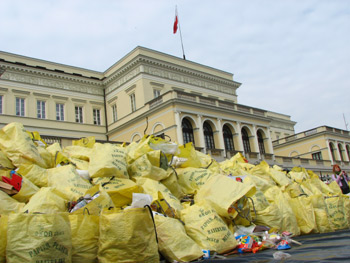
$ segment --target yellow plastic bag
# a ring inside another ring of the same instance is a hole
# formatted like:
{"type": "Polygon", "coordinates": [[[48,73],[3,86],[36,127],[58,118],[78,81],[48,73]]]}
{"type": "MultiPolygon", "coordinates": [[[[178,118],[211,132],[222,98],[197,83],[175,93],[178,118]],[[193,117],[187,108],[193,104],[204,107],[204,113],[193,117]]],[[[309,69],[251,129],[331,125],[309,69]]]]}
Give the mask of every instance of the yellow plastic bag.
{"type": "Polygon", "coordinates": [[[117,207],[122,207],[124,206],[132,203],[132,194],[135,193],[142,193],[143,191],[142,187],[141,187],[131,180],[130,179],[126,179],[113,177],[99,177],[93,179],[93,183],[96,184],[101,184],[111,198],[116,208],[117,207]]]}
{"type": "Polygon", "coordinates": [[[72,262],[77,263],[97,263],[98,242],[99,236],[99,217],[95,215],[89,215],[87,210],[85,214],[69,214],[69,217],[71,229],[72,243],[72,262]]]}
{"type": "Polygon", "coordinates": [[[256,190],[255,194],[251,196],[252,200],[253,200],[254,206],[256,211],[261,211],[267,208],[270,204],[266,198],[263,192],[259,190],[256,190]]]}
{"type": "Polygon", "coordinates": [[[79,139],[81,140],[73,140],[72,143],[73,146],[80,146],[88,148],[93,148],[93,147],[95,143],[95,137],[93,136],[88,136],[90,137],[86,137],[79,139]]]}
{"type": "Polygon", "coordinates": [[[159,262],[158,248],[156,239],[155,228],[151,213],[147,208],[133,208],[125,210],[103,210],[100,216],[100,234],[98,252],[98,259],[100,263],[121,262],[129,262],[150,263],[159,262]]]}
{"type": "Polygon", "coordinates": [[[63,149],[63,153],[67,155],[69,158],[69,159],[73,158],[82,160],[87,161],[91,160],[90,159],[90,156],[92,152],[92,148],[84,147],[85,146],[80,146],[74,145],[76,146],[67,146],[63,149]]]}
{"type": "Polygon", "coordinates": [[[179,217],[179,213],[183,208],[180,202],[170,191],[170,190],[165,187],[161,182],[146,178],[138,178],[136,182],[139,185],[143,188],[144,192],[144,193],[148,194],[153,197],[152,198],[153,201],[164,199],[166,200],[166,201],[174,211],[175,215],[175,217],[179,217]]]}
{"type": "Polygon", "coordinates": [[[22,211],[24,212],[35,213],[35,212],[42,213],[52,213],[63,212],[67,211],[66,203],[64,199],[58,195],[58,194],[55,190],[55,189],[48,187],[42,187],[41,189],[32,196],[27,204],[23,207],[22,211]]]}
{"type": "Polygon", "coordinates": [[[329,218],[328,210],[323,196],[322,194],[318,194],[316,195],[310,196],[314,210],[316,223],[318,231],[318,232],[323,233],[329,232],[333,231],[329,218]]]}
{"type": "Polygon", "coordinates": [[[269,172],[272,179],[278,184],[276,185],[282,186],[286,186],[292,183],[291,179],[287,177],[286,172],[282,171],[283,170],[278,169],[279,167],[275,165],[274,168],[270,168],[269,172]]]}
{"type": "Polygon", "coordinates": [[[6,263],[6,253],[7,237],[7,233],[8,217],[5,215],[0,215],[0,263],[6,263]]]}
{"type": "Polygon", "coordinates": [[[182,221],[184,221],[187,234],[199,245],[201,249],[207,249],[211,251],[215,251],[221,254],[233,250],[237,246],[237,242],[234,236],[226,224],[212,207],[208,204],[204,202],[200,202],[202,203],[195,204],[186,208],[181,211],[181,217],[182,221]]]}
{"type": "Polygon", "coordinates": [[[302,196],[298,197],[289,199],[289,203],[292,208],[297,220],[298,225],[302,234],[317,233],[318,229],[317,228],[316,222],[313,205],[310,197],[302,196]]]}
{"type": "Polygon", "coordinates": [[[341,189],[336,181],[333,181],[328,185],[329,187],[332,191],[332,195],[335,196],[333,195],[341,196],[342,194],[342,193],[341,189]]]}
{"type": "Polygon", "coordinates": [[[170,168],[167,172],[168,172],[168,177],[160,182],[165,185],[171,192],[174,196],[180,200],[185,194],[181,186],[179,185],[177,176],[178,176],[174,170],[170,168]]]}
{"type": "Polygon", "coordinates": [[[16,214],[10,214],[8,218],[8,224],[6,258],[8,263],[29,262],[27,263],[48,262],[71,262],[71,254],[72,248],[70,222],[69,222],[68,213],[42,214],[32,214],[18,213],[16,214]]]}
{"type": "Polygon", "coordinates": [[[343,195],[344,210],[346,219],[347,219],[349,226],[350,228],[350,197],[346,195],[343,195]]]}
{"type": "Polygon", "coordinates": [[[271,181],[268,181],[263,178],[244,172],[245,173],[240,173],[241,177],[244,176],[243,182],[246,183],[252,184],[256,186],[256,188],[263,192],[263,193],[272,187],[276,187],[276,184],[271,184],[271,181]]]}
{"type": "Polygon", "coordinates": [[[270,172],[270,168],[269,164],[265,161],[262,161],[257,165],[253,167],[253,168],[249,170],[249,173],[253,175],[261,178],[267,181],[269,185],[273,186],[277,184],[276,183],[271,176],[270,172]]]}
{"type": "Polygon", "coordinates": [[[207,182],[200,188],[195,196],[195,202],[198,202],[202,200],[206,200],[217,212],[220,216],[228,218],[235,218],[239,212],[236,209],[231,211],[228,210],[240,199],[244,197],[250,197],[255,194],[256,189],[254,185],[245,183],[241,183],[227,176],[221,175],[217,175],[209,178],[207,182]]]}
{"type": "Polygon", "coordinates": [[[15,199],[20,202],[24,203],[28,202],[31,197],[40,189],[35,185],[28,179],[26,177],[22,177],[22,185],[20,191],[16,194],[12,196],[15,199]]]}
{"type": "Polygon", "coordinates": [[[8,169],[10,170],[14,169],[14,166],[11,161],[1,150],[0,152],[0,169],[8,169]]]}
{"type": "Polygon", "coordinates": [[[114,207],[114,206],[113,202],[111,198],[101,185],[102,184],[99,184],[94,186],[85,192],[84,196],[89,195],[94,199],[88,203],[82,208],[75,210],[77,211],[71,212],[74,214],[83,214],[85,209],[86,208],[87,208],[91,215],[99,215],[102,209],[114,207]]]}
{"type": "Polygon", "coordinates": [[[288,193],[289,197],[294,198],[298,197],[305,194],[305,193],[301,187],[302,186],[298,183],[294,182],[287,186],[282,188],[285,193],[288,193]]]}
{"type": "Polygon", "coordinates": [[[30,165],[24,165],[20,166],[17,172],[24,177],[25,177],[31,181],[34,184],[39,187],[47,187],[48,185],[48,174],[47,169],[46,169],[34,164],[30,165]]]}
{"type": "Polygon", "coordinates": [[[79,159],[71,157],[70,160],[71,164],[72,164],[77,168],[75,169],[84,170],[88,171],[89,167],[89,162],[84,160],[79,159]]]}
{"type": "Polygon", "coordinates": [[[187,235],[183,224],[179,220],[172,218],[159,215],[154,216],[158,238],[158,245],[160,253],[170,262],[176,261],[179,262],[187,262],[195,260],[201,258],[203,255],[201,248],[187,235]]]}
{"type": "Polygon", "coordinates": [[[34,131],[35,132],[26,131],[30,137],[37,146],[39,145],[45,147],[47,147],[47,143],[42,139],[39,133],[40,132],[34,131]]]}
{"type": "Polygon", "coordinates": [[[19,202],[10,196],[6,193],[0,190],[0,198],[1,202],[0,209],[0,215],[12,213],[10,212],[19,212],[23,208],[24,204],[19,202]]]}
{"type": "Polygon", "coordinates": [[[276,204],[278,208],[280,213],[279,215],[282,221],[281,222],[281,230],[290,232],[297,236],[298,235],[300,235],[300,229],[298,225],[296,217],[290,204],[289,203],[289,194],[287,193],[284,194],[280,188],[276,186],[273,186],[264,192],[264,194],[267,200],[271,203],[272,203],[276,204]]]}
{"type": "Polygon", "coordinates": [[[345,229],[349,227],[348,221],[344,210],[344,204],[342,196],[334,196],[330,197],[325,197],[325,203],[326,203],[329,216],[329,218],[332,229],[337,230],[345,229]]]}
{"type": "Polygon", "coordinates": [[[80,176],[76,171],[75,167],[71,165],[64,165],[66,166],[55,167],[57,168],[48,169],[48,186],[56,189],[60,196],[66,200],[71,201],[77,199],[82,196],[83,196],[86,191],[92,187],[92,186],[89,182],[84,180],[80,176]]]}
{"type": "Polygon", "coordinates": [[[200,159],[197,154],[197,152],[194,147],[192,143],[193,142],[190,142],[184,145],[180,145],[178,149],[179,149],[180,153],[176,155],[179,157],[188,159],[187,160],[187,161],[180,165],[182,166],[179,167],[183,168],[190,167],[194,168],[198,168],[201,167],[202,164],[200,159]]]}
{"type": "Polygon", "coordinates": [[[306,180],[309,179],[309,175],[308,174],[304,168],[302,169],[296,169],[296,167],[295,166],[288,174],[291,178],[293,180],[297,182],[297,183],[301,183],[301,182],[306,180]]]}
{"type": "Polygon", "coordinates": [[[95,144],[90,157],[89,170],[90,178],[99,177],[104,177],[115,176],[121,178],[130,178],[127,171],[126,160],[126,155],[125,148],[115,145],[107,143],[104,144],[96,143],[95,144]]]}
{"type": "Polygon", "coordinates": [[[30,137],[25,130],[21,123],[14,122],[7,125],[0,130],[0,148],[6,155],[11,161],[16,168],[22,165],[36,164],[44,168],[47,168],[46,164],[40,155],[36,147],[30,137]]]}
{"type": "Polygon", "coordinates": [[[256,213],[251,213],[254,220],[254,224],[259,225],[267,226],[281,232],[285,230],[283,229],[282,228],[282,223],[283,225],[281,213],[278,207],[275,203],[272,203],[264,209],[262,210],[256,210],[256,213]]]}
{"type": "MultiPolygon", "coordinates": [[[[161,156],[162,152],[160,150],[156,151],[152,151],[147,153],[143,155],[137,159],[131,164],[129,165],[128,170],[129,174],[132,178],[139,177],[146,177],[151,179],[160,181],[161,180],[165,179],[170,174],[168,174],[166,169],[161,168],[161,156]]],[[[166,159],[165,155],[163,155],[165,159],[166,159]]]]}
{"type": "Polygon", "coordinates": [[[198,191],[201,186],[205,184],[208,179],[213,176],[213,173],[207,169],[197,168],[187,167],[189,168],[177,168],[176,170],[178,177],[178,182],[179,184],[182,188],[184,193],[187,194],[193,194],[197,191],[198,191]]]}
{"type": "Polygon", "coordinates": [[[45,163],[47,165],[44,167],[49,168],[51,168],[55,166],[54,158],[53,157],[50,152],[43,147],[39,146],[37,146],[37,149],[41,157],[45,163]]]}
{"type": "Polygon", "coordinates": [[[128,165],[132,164],[134,161],[140,157],[148,152],[153,151],[153,149],[149,146],[151,139],[155,136],[144,135],[144,137],[137,143],[132,143],[126,147],[126,153],[127,151],[126,160],[128,165]]]}

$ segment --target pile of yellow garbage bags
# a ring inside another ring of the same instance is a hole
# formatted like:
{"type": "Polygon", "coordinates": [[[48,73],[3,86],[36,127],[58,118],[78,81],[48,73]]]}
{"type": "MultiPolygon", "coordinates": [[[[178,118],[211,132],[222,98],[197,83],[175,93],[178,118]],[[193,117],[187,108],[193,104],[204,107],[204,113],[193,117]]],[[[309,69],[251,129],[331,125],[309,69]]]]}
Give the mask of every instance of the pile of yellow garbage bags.
{"type": "Polygon", "coordinates": [[[138,142],[128,144],[99,143],[92,137],[74,141],[71,146],[63,148],[57,143],[48,146],[37,132],[27,132],[21,123],[9,123],[0,132],[0,179],[12,178],[15,174],[21,178],[20,188],[13,194],[0,190],[0,263],[7,262],[157,262],[162,258],[169,262],[187,262],[202,258],[204,249],[221,254],[234,250],[237,245],[235,234],[239,229],[254,226],[265,226],[277,232],[287,231],[296,235],[329,232],[349,227],[350,212],[349,197],[343,196],[337,184],[326,185],[311,171],[297,167],[288,172],[277,166],[272,167],[263,161],[257,165],[251,164],[239,153],[230,159],[219,163],[209,156],[195,150],[192,144],[181,145],[151,135],[145,136],[138,142]],[[149,198],[147,202],[134,200],[137,195],[149,198]]]}

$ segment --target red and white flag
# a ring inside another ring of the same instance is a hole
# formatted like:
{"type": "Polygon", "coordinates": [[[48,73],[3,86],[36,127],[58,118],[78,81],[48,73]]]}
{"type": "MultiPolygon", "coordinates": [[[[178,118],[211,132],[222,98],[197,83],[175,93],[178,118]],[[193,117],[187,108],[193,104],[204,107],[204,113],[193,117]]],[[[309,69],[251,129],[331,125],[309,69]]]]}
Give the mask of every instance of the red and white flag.
{"type": "Polygon", "coordinates": [[[178,20],[177,7],[175,10],[175,18],[173,28],[173,33],[176,34],[178,29],[178,20]]]}

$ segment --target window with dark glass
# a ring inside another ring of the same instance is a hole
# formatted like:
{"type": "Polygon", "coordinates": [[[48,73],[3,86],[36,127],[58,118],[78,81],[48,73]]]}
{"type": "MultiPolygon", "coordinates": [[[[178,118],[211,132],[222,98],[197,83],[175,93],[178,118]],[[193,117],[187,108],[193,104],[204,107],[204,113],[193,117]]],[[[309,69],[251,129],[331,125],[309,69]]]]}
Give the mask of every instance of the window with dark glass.
{"type": "Polygon", "coordinates": [[[224,125],[223,128],[223,134],[225,149],[227,151],[234,151],[234,148],[233,137],[232,133],[230,129],[227,125],[224,125]]]}
{"type": "Polygon", "coordinates": [[[317,160],[322,160],[322,153],[321,152],[317,152],[312,154],[312,159],[317,160]]]}
{"type": "Polygon", "coordinates": [[[350,146],[348,145],[347,144],[346,149],[347,153],[349,161],[350,161],[350,146]]]}
{"type": "Polygon", "coordinates": [[[203,126],[204,134],[205,145],[207,149],[215,149],[215,147],[213,133],[212,129],[209,123],[208,122],[204,122],[203,126]]]}
{"type": "Polygon", "coordinates": [[[46,117],[46,113],[45,108],[46,108],[45,106],[46,102],[44,101],[42,101],[38,100],[37,103],[37,118],[41,119],[45,119],[46,117]]]}
{"type": "Polygon", "coordinates": [[[135,93],[132,93],[130,96],[131,110],[132,112],[136,111],[136,104],[135,93]]]}
{"type": "Polygon", "coordinates": [[[112,107],[113,121],[114,122],[116,122],[118,118],[117,113],[117,104],[114,104],[112,107]]]}
{"type": "Polygon", "coordinates": [[[261,131],[257,131],[257,135],[258,141],[259,150],[260,154],[265,154],[264,140],[262,135],[261,131]]]}
{"type": "Polygon", "coordinates": [[[93,119],[94,125],[101,125],[100,110],[98,109],[93,109],[93,119]]]}
{"type": "Polygon", "coordinates": [[[335,161],[335,151],[334,147],[332,143],[329,143],[330,151],[331,153],[332,161],[335,161]]]}
{"type": "Polygon", "coordinates": [[[193,129],[191,124],[189,120],[185,118],[185,119],[182,120],[182,128],[183,138],[184,144],[191,142],[194,144],[194,140],[193,129]]]}
{"type": "Polygon", "coordinates": [[[242,134],[242,140],[243,144],[244,152],[247,153],[251,152],[249,138],[248,134],[246,130],[246,129],[243,128],[241,132],[242,134]]]}
{"type": "Polygon", "coordinates": [[[16,101],[16,115],[19,116],[25,116],[25,99],[23,98],[18,98],[17,96],[16,101]]]}
{"type": "Polygon", "coordinates": [[[78,123],[83,123],[83,112],[82,107],[76,106],[75,109],[75,121],[78,123]]]}

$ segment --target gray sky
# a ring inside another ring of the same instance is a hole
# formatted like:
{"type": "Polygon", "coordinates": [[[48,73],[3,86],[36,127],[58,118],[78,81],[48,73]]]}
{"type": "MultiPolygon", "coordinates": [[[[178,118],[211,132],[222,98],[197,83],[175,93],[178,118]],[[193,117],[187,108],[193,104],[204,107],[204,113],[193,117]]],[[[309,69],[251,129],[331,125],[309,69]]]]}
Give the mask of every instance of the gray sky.
{"type": "Polygon", "coordinates": [[[350,0],[175,0],[102,0],[98,1],[86,0],[0,0],[0,50],[7,52],[99,71],[104,71],[137,46],[142,46],[182,58],[182,52],[179,32],[174,35],[172,31],[175,13],[175,6],[177,6],[186,59],[198,63],[233,73],[235,81],[242,83],[238,91],[238,103],[289,115],[296,122],[295,131],[299,132],[325,125],[345,130],[344,113],[347,123],[350,123],[350,0]]]}

